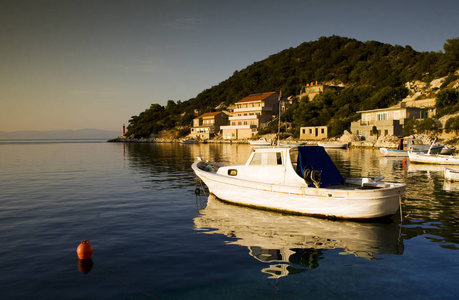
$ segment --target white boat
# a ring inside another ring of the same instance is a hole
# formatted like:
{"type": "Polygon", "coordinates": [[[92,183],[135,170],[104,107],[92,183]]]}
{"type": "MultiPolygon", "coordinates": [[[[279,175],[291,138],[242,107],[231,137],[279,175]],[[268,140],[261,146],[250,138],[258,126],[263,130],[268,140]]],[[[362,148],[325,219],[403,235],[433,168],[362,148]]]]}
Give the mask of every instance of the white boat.
{"type": "Polygon", "coordinates": [[[445,145],[442,149],[440,153],[440,154],[445,155],[449,155],[453,154],[456,149],[455,147],[445,145]]]}
{"type": "Polygon", "coordinates": [[[317,265],[315,259],[297,259],[308,254],[314,257],[323,251],[330,249],[339,249],[340,255],[352,255],[370,260],[377,260],[379,255],[390,254],[402,254],[404,249],[400,226],[394,222],[359,222],[330,220],[303,216],[296,216],[232,205],[218,200],[214,195],[210,195],[207,200],[207,206],[199,211],[199,215],[194,218],[195,229],[206,234],[226,236],[225,244],[247,247],[249,255],[265,264],[261,272],[268,274],[273,278],[297,274],[312,268],[317,265]]]}
{"type": "Polygon", "coordinates": [[[451,181],[459,181],[459,169],[445,168],[444,176],[446,180],[451,181]]]}
{"type": "Polygon", "coordinates": [[[372,219],[394,215],[397,211],[406,186],[404,184],[379,182],[380,178],[350,178],[344,179],[322,146],[304,146],[302,147],[282,147],[254,148],[245,165],[214,167],[211,163],[199,160],[192,164],[192,169],[216,197],[230,203],[264,209],[296,214],[310,215],[331,218],[354,219],[372,219]]]}
{"type": "Polygon", "coordinates": [[[459,165],[459,156],[443,155],[439,154],[417,153],[411,152],[410,151],[409,156],[410,163],[424,163],[428,164],[449,165],[459,165]]]}
{"type": "Polygon", "coordinates": [[[184,144],[198,144],[198,141],[193,139],[183,139],[179,141],[181,142],[179,143],[184,144]]]}
{"type": "Polygon", "coordinates": [[[262,147],[263,146],[271,146],[271,144],[270,142],[265,139],[267,138],[261,138],[257,140],[249,140],[249,144],[252,146],[262,147]]]}
{"type": "Polygon", "coordinates": [[[400,157],[408,157],[408,152],[427,153],[430,148],[430,153],[435,154],[440,153],[444,145],[438,144],[431,145],[425,144],[419,139],[407,138],[401,138],[398,145],[397,149],[384,148],[380,148],[380,151],[383,156],[400,157]]]}
{"type": "Polygon", "coordinates": [[[339,149],[346,148],[348,147],[348,143],[338,142],[318,142],[318,146],[321,146],[325,148],[339,149]]]}

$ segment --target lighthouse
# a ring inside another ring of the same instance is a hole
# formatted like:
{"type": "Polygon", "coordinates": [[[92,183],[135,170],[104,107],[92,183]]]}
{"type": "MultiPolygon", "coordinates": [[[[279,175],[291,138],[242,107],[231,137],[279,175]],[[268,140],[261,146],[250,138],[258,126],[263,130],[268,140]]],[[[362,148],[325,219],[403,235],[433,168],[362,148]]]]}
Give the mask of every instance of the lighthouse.
{"type": "Polygon", "coordinates": [[[125,124],[123,124],[122,130],[122,134],[124,137],[125,133],[125,124]]]}

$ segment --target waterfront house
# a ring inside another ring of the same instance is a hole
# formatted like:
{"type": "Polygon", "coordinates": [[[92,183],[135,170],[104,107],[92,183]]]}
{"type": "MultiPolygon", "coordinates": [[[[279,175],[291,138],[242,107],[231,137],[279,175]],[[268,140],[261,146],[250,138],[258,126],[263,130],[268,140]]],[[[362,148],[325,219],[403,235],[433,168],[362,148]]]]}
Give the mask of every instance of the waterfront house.
{"type": "Polygon", "coordinates": [[[247,139],[251,138],[258,133],[259,130],[265,127],[274,119],[274,115],[277,115],[279,110],[279,104],[278,100],[279,96],[276,92],[265,92],[267,93],[252,94],[235,103],[234,108],[229,118],[229,125],[221,126],[223,134],[223,139],[247,139]]]}
{"type": "Polygon", "coordinates": [[[387,108],[359,111],[356,112],[361,114],[361,119],[351,123],[351,133],[364,138],[365,140],[374,141],[380,136],[391,135],[400,137],[403,136],[403,129],[406,123],[411,119],[421,119],[434,116],[435,110],[431,107],[407,107],[407,102],[402,102],[395,106],[387,108]]]}
{"type": "Polygon", "coordinates": [[[222,125],[226,125],[228,122],[228,116],[226,113],[219,111],[221,112],[215,112],[205,113],[193,119],[193,127],[191,128],[191,132],[190,137],[196,139],[200,140],[204,140],[209,139],[213,137],[219,132],[222,125]]]}
{"type": "Polygon", "coordinates": [[[303,140],[322,140],[328,138],[328,127],[326,126],[309,126],[307,127],[301,127],[300,130],[300,139],[303,140]]]}

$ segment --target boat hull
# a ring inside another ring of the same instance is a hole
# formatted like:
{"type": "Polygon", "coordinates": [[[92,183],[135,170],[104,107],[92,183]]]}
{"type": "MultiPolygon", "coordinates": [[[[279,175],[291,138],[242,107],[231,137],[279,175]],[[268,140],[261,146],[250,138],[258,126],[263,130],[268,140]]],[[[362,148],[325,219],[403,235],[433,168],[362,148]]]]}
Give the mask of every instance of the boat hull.
{"type": "Polygon", "coordinates": [[[320,142],[316,145],[329,149],[344,149],[348,147],[348,143],[332,142],[320,142]]]}
{"type": "Polygon", "coordinates": [[[387,184],[380,188],[372,189],[350,189],[316,188],[273,184],[237,179],[201,170],[195,162],[192,167],[197,176],[205,183],[211,193],[221,200],[234,204],[288,213],[317,216],[329,218],[350,219],[373,219],[386,217],[394,215],[400,207],[401,196],[404,192],[405,185],[387,184]]]}
{"type": "MultiPolygon", "coordinates": [[[[411,153],[426,153],[429,151],[427,150],[401,150],[385,148],[380,148],[380,152],[383,156],[388,157],[408,157],[410,152],[411,153]]],[[[438,147],[434,147],[430,150],[432,154],[437,154],[441,152],[442,146],[438,147]]]]}
{"type": "Polygon", "coordinates": [[[438,154],[434,154],[414,153],[410,153],[409,155],[410,163],[423,163],[428,164],[449,165],[459,165],[459,156],[442,155],[438,154]]]}

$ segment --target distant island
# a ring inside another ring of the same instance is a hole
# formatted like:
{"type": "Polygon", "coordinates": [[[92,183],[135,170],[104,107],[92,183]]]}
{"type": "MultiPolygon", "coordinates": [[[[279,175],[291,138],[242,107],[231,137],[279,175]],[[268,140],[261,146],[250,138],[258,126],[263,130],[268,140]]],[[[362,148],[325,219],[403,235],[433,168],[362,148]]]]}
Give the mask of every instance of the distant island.
{"type": "Polygon", "coordinates": [[[92,129],[82,129],[80,130],[68,130],[46,131],[16,131],[8,132],[0,131],[0,140],[10,140],[33,139],[103,139],[107,140],[112,138],[115,136],[119,136],[122,132],[115,131],[92,129]]]}

